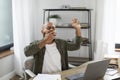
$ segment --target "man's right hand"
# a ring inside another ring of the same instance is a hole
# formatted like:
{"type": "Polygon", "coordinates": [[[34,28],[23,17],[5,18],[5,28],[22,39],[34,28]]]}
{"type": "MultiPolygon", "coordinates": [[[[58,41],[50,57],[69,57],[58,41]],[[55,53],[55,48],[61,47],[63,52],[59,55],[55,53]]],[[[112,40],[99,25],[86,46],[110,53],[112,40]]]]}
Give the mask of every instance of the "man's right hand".
{"type": "Polygon", "coordinates": [[[49,30],[45,35],[44,40],[46,45],[47,44],[51,44],[55,38],[56,34],[55,34],[54,30],[49,30]]]}

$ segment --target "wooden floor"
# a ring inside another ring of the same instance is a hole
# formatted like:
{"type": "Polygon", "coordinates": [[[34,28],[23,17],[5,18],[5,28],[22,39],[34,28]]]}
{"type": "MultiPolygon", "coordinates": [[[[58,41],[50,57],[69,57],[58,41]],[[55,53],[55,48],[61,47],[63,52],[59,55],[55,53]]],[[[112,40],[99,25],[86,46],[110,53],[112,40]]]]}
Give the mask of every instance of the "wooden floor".
{"type": "Polygon", "coordinates": [[[21,80],[19,79],[20,77],[20,76],[16,75],[9,80],[21,80]]]}

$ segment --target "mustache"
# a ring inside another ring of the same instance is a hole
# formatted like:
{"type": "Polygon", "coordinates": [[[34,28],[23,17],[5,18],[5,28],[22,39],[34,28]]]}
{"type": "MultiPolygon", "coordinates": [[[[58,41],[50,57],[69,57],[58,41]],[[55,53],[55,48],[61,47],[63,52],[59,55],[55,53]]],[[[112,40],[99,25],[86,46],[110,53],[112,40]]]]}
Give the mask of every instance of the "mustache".
{"type": "MultiPolygon", "coordinates": [[[[53,34],[53,36],[56,36],[56,32],[54,32],[50,34],[53,34]]],[[[45,37],[46,34],[48,34],[48,33],[43,33],[43,37],[45,37]]],[[[49,32],[50,33],[50,32],[49,32]]]]}

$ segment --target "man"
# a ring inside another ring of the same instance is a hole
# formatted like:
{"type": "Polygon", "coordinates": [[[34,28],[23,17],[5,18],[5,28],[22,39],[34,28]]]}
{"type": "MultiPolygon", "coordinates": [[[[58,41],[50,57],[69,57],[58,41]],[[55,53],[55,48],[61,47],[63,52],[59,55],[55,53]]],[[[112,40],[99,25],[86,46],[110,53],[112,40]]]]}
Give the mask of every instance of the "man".
{"type": "Polygon", "coordinates": [[[56,33],[55,29],[55,25],[53,23],[49,22],[45,25],[43,27],[41,32],[43,33],[44,37],[41,41],[37,41],[33,42],[25,48],[25,54],[26,56],[30,56],[33,55],[35,60],[34,70],[32,71],[36,74],[41,73],[51,73],[60,72],[60,71],[68,69],[68,56],[67,52],[68,50],[71,51],[76,50],[80,48],[81,38],[81,33],[80,29],[81,27],[79,22],[75,17],[72,21],[72,25],[75,30],[76,38],[74,39],[76,39],[75,43],[68,43],[67,41],[59,39],[55,39],[56,33]]]}

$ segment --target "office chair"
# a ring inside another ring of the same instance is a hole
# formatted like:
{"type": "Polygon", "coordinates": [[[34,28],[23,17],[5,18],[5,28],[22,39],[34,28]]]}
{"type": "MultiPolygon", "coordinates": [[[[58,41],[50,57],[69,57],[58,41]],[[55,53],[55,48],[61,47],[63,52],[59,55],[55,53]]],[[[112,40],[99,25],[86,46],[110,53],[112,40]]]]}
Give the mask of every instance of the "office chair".
{"type": "Polygon", "coordinates": [[[34,59],[32,55],[31,57],[27,57],[24,62],[24,80],[28,80],[29,78],[37,76],[33,73],[34,66],[33,68],[34,63],[34,59]]]}

